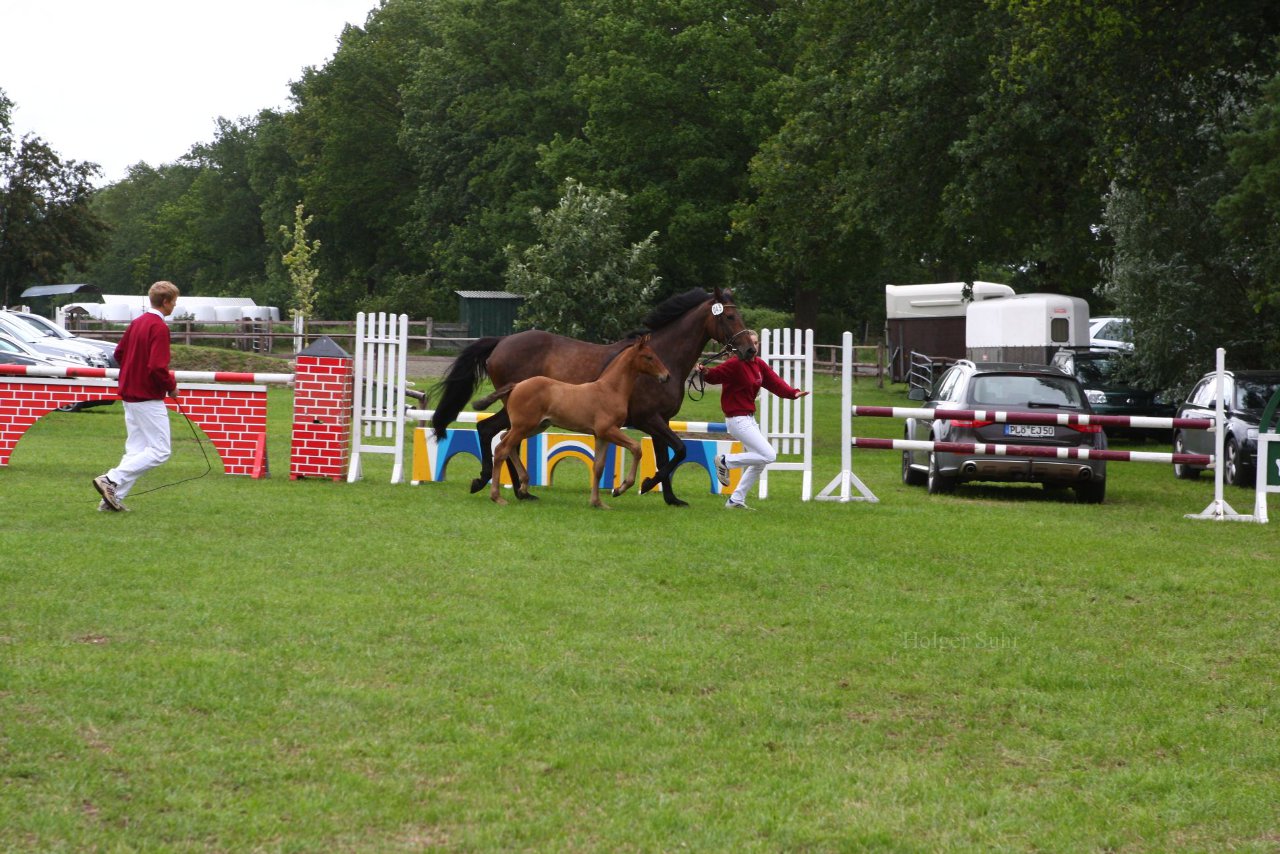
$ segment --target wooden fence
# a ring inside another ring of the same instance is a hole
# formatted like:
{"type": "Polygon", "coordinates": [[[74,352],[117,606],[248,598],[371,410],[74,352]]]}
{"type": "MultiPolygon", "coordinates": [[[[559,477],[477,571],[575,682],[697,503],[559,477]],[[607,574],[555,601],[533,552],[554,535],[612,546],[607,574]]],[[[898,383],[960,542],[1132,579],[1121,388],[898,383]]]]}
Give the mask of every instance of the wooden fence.
{"type": "MultiPolygon", "coordinates": [[[[293,354],[296,338],[292,323],[276,323],[247,320],[231,323],[203,323],[179,320],[170,323],[173,342],[187,345],[229,347],[250,352],[293,354]]],[[[467,337],[468,329],[465,324],[438,322],[429,317],[424,320],[410,320],[408,340],[410,354],[454,353],[478,339],[467,337]]],[[[328,337],[350,352],[354,351],[355,321],[308,320],[301,341],[303,347],[322,337],[328,337]]],[[[853,378],[874,378],[880,388],[884,385],[887,363],[884,344],[867,344],[854,346],[853,378]]],[[[105,340],[118,340],[127,325],[80,317],[68,319],[68,329],[74,333],[105,340]]],[[[814,370],[834,375],[840,375],[841,346],[836,344],[815,344],[814,370]]]]}

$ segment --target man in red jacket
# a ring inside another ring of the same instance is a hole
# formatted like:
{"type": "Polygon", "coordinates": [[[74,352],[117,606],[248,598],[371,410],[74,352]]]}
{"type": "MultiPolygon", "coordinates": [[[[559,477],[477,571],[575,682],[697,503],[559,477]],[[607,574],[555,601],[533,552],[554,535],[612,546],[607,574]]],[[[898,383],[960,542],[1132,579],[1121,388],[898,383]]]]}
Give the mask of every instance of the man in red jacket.
{"type": "MultiPolygon", "coordinates": [[[[708,383],[722,386],[721,405],[728,432],[745,447],[742,453],[716,456],[717,479],[724,487],[730,483],[729,469],[744,468],[745,472],[725,505],[726,509],[751,509],[746,504],[746,497],[767,465],[775,461],[776,453],[755,422],[756,399],[762,388],[782,399],[799,399],[810,392],[793,388],[777,375],[763,360],[756,358],[745,359],[737,356],[711,369],[699,364],[695,367],[708,383]]],[[[748,331],[749,352],[759,352],[759,341],[755,331],[748,331]]]]}
{"type": "Polygon", "coordinates": [[[143,473],[164,463],[170,457],[171,445],[168,413],[164,398],[168,395],[176,396],[176,381],[170,370],[170,334],[165,320],[173,311],[180,291],[172,282],[158,281],[149,290],[150,307],[130,324],[115,349],[115,356],[119,365],[118,392],[123,402],[127,435],[124,455],[117,466],[92,481],[102,498],[98,510],[125,511],[123,499],[143,473]]]}

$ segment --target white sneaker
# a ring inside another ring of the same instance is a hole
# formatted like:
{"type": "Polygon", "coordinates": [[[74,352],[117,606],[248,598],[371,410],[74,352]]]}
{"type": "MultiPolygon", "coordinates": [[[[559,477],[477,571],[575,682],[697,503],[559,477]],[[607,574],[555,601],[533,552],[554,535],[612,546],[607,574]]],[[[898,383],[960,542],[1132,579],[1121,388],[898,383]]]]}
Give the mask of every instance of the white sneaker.
{"type": "Polygon", "coordinates": [[[750,507],[743,502],[734,501],[731,497],[724,505],[725,509],[742,510],[750,510],[754,512],[755,508],[750,507]]]}
{"type": "Polygon", "coordinates": [[[121,511],[125,508],[116,495],[116,484],[109,479],[106,474],[93,478],[93,484],[95,488],[100,494],[104,503],[113,511],[121,511]]]}
{"type": "Polygon", "coordinates": [[[724,453],[715,457],[715,466],[717,479],[722,487],[727,487],[730,482],[730,475],[724,453]]]}
{"type": "Polygon", "coordinates": [[[97,507],[97,512],[105,512],[109,511],[116,512],[130,512],[130,509],[121,502],[119,511],[114,511],[103,498],[97,507]]]}

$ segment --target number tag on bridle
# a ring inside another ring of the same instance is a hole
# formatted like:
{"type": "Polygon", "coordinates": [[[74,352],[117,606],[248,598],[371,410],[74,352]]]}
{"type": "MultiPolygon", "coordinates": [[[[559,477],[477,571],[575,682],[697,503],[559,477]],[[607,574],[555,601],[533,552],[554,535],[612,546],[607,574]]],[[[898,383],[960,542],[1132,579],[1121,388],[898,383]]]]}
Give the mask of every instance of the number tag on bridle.
{"type": "Polygon", "coordinates": [[[714,302],[711,308],[711,312],[713,316],[719,316],[724,312],[724,308],[723,304],[719,302],[714,302]]]}

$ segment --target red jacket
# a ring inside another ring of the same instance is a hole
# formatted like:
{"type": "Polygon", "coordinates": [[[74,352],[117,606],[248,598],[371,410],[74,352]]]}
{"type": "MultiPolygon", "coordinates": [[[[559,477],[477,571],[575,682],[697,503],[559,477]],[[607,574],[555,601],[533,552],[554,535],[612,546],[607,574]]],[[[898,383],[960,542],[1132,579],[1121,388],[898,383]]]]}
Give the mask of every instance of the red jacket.
{"type": "Polygon", "coordinates": [[[721,397],[721,407],[724,414],[729,417],[752,415],[756,412],[755,400],[762,386],[780,398],[796,399],[801,391],[791,387],[783,380],[761,359],[757,358],[747,363],[735,357],[705,372],[704,377],[708,383],[723,386],[721,397]]]}
{"type": "Polygon", "coordinates": [[[169,369],[170,359],[170,336],[168,327],[161,315],[147,311],[130,324],[115,349],[115,357],[119,365],[118,391],[122,401],[133,402],[163,399],[167,393],[176,389],[176,381],[169,369]]]}

